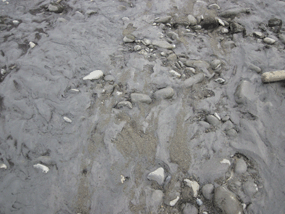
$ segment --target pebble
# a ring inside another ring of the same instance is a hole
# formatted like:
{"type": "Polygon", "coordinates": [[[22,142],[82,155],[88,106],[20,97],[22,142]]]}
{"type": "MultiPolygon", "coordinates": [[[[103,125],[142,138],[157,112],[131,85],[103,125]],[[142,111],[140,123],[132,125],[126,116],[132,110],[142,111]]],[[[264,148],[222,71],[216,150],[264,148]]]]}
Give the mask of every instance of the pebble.
{"type": "Polygon", "coordinates": [[[242,25],[236,22],[231,22],[230,25],[230,30],[232,34],[240,33],[245,32],[245,27],[242,25]]]}
{"type": "Polygon", "coordinates": [[[31,42],[29,42],[30,48],[33,48],[37,45],[35,43],[31,42]]]}
{"type": "Polygon", "coordinates": [[[222,63],[221,60],[217,59],[214,59],[210,64],[211,68],[216,71],[219,71],[221,68],[222,63]]]}
{"type": "Polygon", "coordinates": [[[222,213],[225,214],[242,214],[243,212],[243,208],[242,206],[236,197],[236,195],[223,186],[220,186],[215,189],[214,199],[215,205],[215,206],[222,210],[222,213]]]}
{"type": "Polygon", "coordinates": [[[236,137],[238,133],[237,132],[236,130],[232,128],[232,129],[227,130],[226,133],[228,136],[232,137],[236,137]]]}
{"type": "Polygon", "coordinates": [[[258,38],[262,39],[266,36],[261,32],[253,32],[253,35],[258,38]]]}
{"type": "Polygon", "coordinates": [[[106,75],[104,78],[105,81],[112,83],[114,83],[115,79],[116,78],[112,75],[106,75]]]}
{"type": "Polygon", "coordinates": [[[90,9],[86,11],[86,15],[89,16],[90,16],[94,15],[98,13],[98,10],[90,10],[90,9]]]}
{"type": "Polygon", "coordinates": [[[268,21],[268,25],[269,27],[282,26],[282,20],[277,18],[273,18],[268,21]]]}
{"type": "Polygon", "coordinates": [[[189,203],[187,203],[184,208],[183,210],[183,214],[198,214],[198,209],[193,205],[189,203]]]}
{"type": "Polygon", "coordinates": [[[200,121],[198,122],[199,124],[200,125],[206,129],[210,128],[210,124],[204,121],[200,121]]]}
{"type": "Polygon", "coordinates": [[[203,205],[203,201],[201,199],[197,198],[196,201],[196,202],[198,206],[202,206],[203,205]]]}
{"type": "Polygon", "coordinates": [[[122,101],[117,104],[117,108],[120,108],[125,106],[129,108],[130,109],[132,109],[132,103],[128,101],[122,101]]]}
{"type": "Polygon", "coordinates": [[[130,34],[125,36],[124,35],[123,42],[128,43],[133,43],[135,40],[135,36],[134,36],[130,34]]]}
{"type": "Polygon", "coordinates": [[[225,79],[221,78],[217,78],[216,80],[215,78],[215,82],[219,83],[220,84],[224,84],[225,83],[225,79]]]}
{"type": "Polygon", "coordinates": [[[228,130],[234,128],[234,124],[229,120],[227,121],[223,124],[224,130],[228,130]]]}
{"type": "Polygon", "coordinates": [[[157,23],[169,23],[172,17],[170,16],[163,16],[165,17],[160,17],[156,18],[154,22],[157,23]]]}
{"type": "Polygon", "coordinates": [[[247,170],[247,166],[246,162],[242,159],[237,159],[235,165],[235,173],[240,174],[242,174],[246,172],[247,170]]]}
{"type": "Polygon", "coordinates": [[[203,73],[199,73],[189,78],[184,81],[184,86],[186,87],[190,87],[194,85],[195,84],[202,82],[204,79],[204,75],[203,73]]]}
{"type": "Polygon", "coordinates": [[[49,170],[50,169],[46,166],[42,164],[36,164],[32,166],[35,168],[40,169],[45,173],[47,173],[49,170]]]}
{"type": "Polygon", "coordinates": [[[134,48],[135,51],[139,51],[143,48],[139,45],[135,45],[134,48]]]}
{"type": "Polygon", "coordinates": [[[214,3],[215,4],[212,4],[208,5],[208,9],[219,10],[220,10],[220,6],[219,5],[214,3]]]}
{"type": "Polygon", "coordinates": [[[3,163],[0,163],[0,169],[7,169],[7,165],[3,163]]]}
{"type": "Polygon", "coordinates": [[[228,28],[223,27],[222,29],[221,27],[221,33],[225,34],[229,33],[229,32],[228,28]]]}
{"type": "Polygon", "coordinates": [[[62,118],[68,123],[72,123],[72,120],[69,118],[65,116],[62,118]]]}
{"type": "Polygon", "coordinates": [[[212,184],[207,184],[203,186],[202,189],[202,193],[204,197],[208,200],[211,200],[213,196],[214,189],[214,185],[212,184]]]}
{"type": "Polygon", "coordinates": [[[258,188],[256,184],[252,181],[246,181],[243,185],[243,189],[244,193],[250,197],[252,197],[258,192],[258,188]]]}
{"type": "Polygon", "coordinates": [[[170,70],[169,72],[172,76],[180,78],[181,76],[182,75],[174,70],[170,70]]]}
{"type": "Polygon", "coordinates": [[[122,175],[121,174],[121,179],[120,179],[122,184],[126,181],[125,177],[122,175]]]}
{"type": "Polygon", "coordinates": [[[276,41],[274,39],[267,37],[263,39],[264,42],[268,44],[274,44],[276,41]]]}
{"type": "Polygon", "coordinates": [[[171,44],[166,41],[154,40],[152,43],[152,45],[162,48],[169,49],[174,49],[176,46],[173,44],[171,44]]]}
{"type": "Polygon", "coordinates": [[[12,21],[14,25],[18,25],[19,23],[19,21],[18,20],[14,20],[12,21]]]}
{"type": "Polygon", "coordinates": [[[169,99],[173,97],[174,93],[174,89],[170,87],[166,87],[166,88],[161,89],[157,91],[154,93],[154,97],[157,99],[169,99]]]}
{"type": "Polygon", "coordinates": [[[258,73],[261,73],[262,69],[261,71],[261,67],[260,69],[259,67],[255,65],[250,63],[249,65],[249,69],[254,71],[258,73]]]}
{"type": "Polygon", "coordinates": [[[201,22],[202,29],[203,28],[207,30],[215,29],[215,28],[219,27],[219,23],[217,19],[214,17],[205,17],[201,22]]]}
{"type": "Polygon", "coordinates": [[[54,3],[50,3],[48,6],[48,10],[51,12],[59,13],[63,12],[64,9],[62,5],[54,3]]]}
{"type": "Polygon", "coordinates": [[[154,208],[158,208],[162,203],[163,199],[163,195],[164,195],[162,191],[160,190],[154,190],[151,196],[151,203],[154,208]]]}
{"type": "Polygon", "coordinates": [[[281,71],[277,71],[267,72],[263,73],[261,78],[263,83],[267,83],[272,82],[285,80],[285,70],[279,70],[281,71]]]}
{"type": "Polygon", "coordinates": [[[134,103],[138,102],[150,104],[152,101],[152,100],[148,95],[140,93],[132,93],[131,96],[131,101],[134,103]]]}
{"type": "Polygon", "coordinates": [[[176,54],[172,53],[174,54],[170,54],[167,58],[167,60],[172,61],[177,61],[177,57],[176,54]]]}
{"type": "Polygon", "coordinates": [[[186,73],[187,72],[190,72],[194,74],[196,73],[196,72],[195,68],[189,67],[185,68],[186,73]]]}
{"type": "Polygon", "coordinates": [[[144,38],[142,42],[143,44],[147,46],[152,44],[152,41],[149,39],[144,38]]]}
{"type": "Polygon", "coordinates": [[[241,13],[250,13],[250,9],[248,8],[236,8],[234,9],[229,9],[224,11],[219,14],[221,17],[228,18],[233,18],[241,13]]]}
{"type": "Polygon", "coordinates": [[[284,44],[285,44],[285,35],[283,34],[279,34],[278,37],[280,41],[284,44]]]}
{"type": "Polygon", "coordinates": [[[213,115],[209,115],[205,117],[207,118],[206,119],[208,123],[214,126],[218,126],[220,123],[221,122],[217,119],[218,118],[213,115]]]}
{"type": "Polygon", "coordinates": [[[217,17],[216,18],[216,19],[220,25],[224,27],[225,25],[224,21],[221,19],[217,17]]]}
{"type": "Polygon", "coordinates": [[[0,75],[5,75],[7,72],[5,69],[1,69],[0,73],[2,74],[0,75]]]}
{"type": "Polygon", "coordinates": [[[175,206],[175,205],[178,201],[180,197],[178,195],[174,200],[170,201],[169,205],[171,206],[175,206]]]}
{"type": "Polygon", "coordinates": [[[189,15],[187,16],[189,23],[189,25],[192,26],[197,25],[197,20],[193,15],[189,15]]]}
{"type": "Polygon", "coordinates": [[[147,179],[154,181],[155,181],[160,185],[162,185],[164,183],[165,175],[164,169],[161,167],[159,167],[159,168],[152,172],[148,174],[147,179]]]}
{"type": "Polygon", "coordinates": [[[103,76],[103,72],[100,70],[96,70],[92,72],[83,78],[83,80],[96,80],[102,77],[103,76]]]}
{"type": "Polygon", "coordinates": [[[188,180],[190,179],[184,179],[184,181],[188,187],[189,185],[190,189],[191,187],[193,191],[193,196],[196,197],[198,196],[198,192],[200,187],[198,183],[199,182],[188,180]]]}
{"type": "Polygon", "coordinates": [[[242,80],[238,86],[237,87],[234,96],[235,96],[235,100],[237,104],[244,104],[250,101],[254,98],[254,92],[252,86],[250,82],[246,80],[242,80]]]}

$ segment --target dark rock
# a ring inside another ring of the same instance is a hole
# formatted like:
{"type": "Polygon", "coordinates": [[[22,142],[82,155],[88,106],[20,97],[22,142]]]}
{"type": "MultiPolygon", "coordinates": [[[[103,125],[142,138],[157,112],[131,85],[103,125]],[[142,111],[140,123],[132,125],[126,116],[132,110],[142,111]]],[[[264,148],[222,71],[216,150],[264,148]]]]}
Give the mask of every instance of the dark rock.
{"type": "Polygon", "coordinates": [[[246,33],[245,28],[244,26],[236,22],[231,22],[230,25],[230,31],[232,34],[241,33],[245,34],[246,33]]]}
{"type": "Polygon", "coordinates": [[[201,21],[201,25],[203,29],[204,27],[204,29],[209,30],[214,29],[219,27],[219,23],[217,19],[214,17],[205,17],[204,20],[201,21]]]}
{"type": "Polygon", "coordinates": [[[273,18],[268,21],[268,25],[274,33],[279,33],[281,29],[282,25],[282,21],[281,19],[273,18]]]}

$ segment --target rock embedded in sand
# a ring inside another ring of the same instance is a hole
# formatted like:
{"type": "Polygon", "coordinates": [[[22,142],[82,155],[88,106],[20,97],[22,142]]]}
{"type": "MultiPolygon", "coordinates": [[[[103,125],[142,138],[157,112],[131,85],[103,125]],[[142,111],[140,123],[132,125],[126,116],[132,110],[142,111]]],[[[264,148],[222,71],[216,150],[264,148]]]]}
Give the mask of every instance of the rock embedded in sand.
{"type": "Polygon", "coordinates": [[[217,126],[221,123],[220,122],[218,118],[213,115],[210,115],[206,116],[206,119],[208,123],[216,127],[217,126]]]}
{"type": "Polygon", "coordinates": [[[202,82],[204,79],[204,74],[202,73],[198,73],[200,74],[197,74],[189,78],[184,81],[184,86],[186,87],[190,87],[194,85],[195,84],[202,82]]]}
{"type": "Polygon", "coordinates": [[[117,108],[121,108],[126,106],[127,107],[130,109],[132,109],[132,103],[128,101],[122,101],[117,104],[117,108]]]}
{"type": "Polygon", "coordinates": [[[103,72],[100,70],[96,70],[92,72],[88,75],[83,78],[83,80],[96,80],[102,77],[103,76],[103,72]]]}
{"type": "Polygon", "coordinates": [[[193,15],[189,15],[187,16],[189,23],[189,25],[192,26],[197,25],[197,20],[193,15]]]}
{"type": "Polygon", "coordinates": [[[271,38],[267,37],[262,40],[267,44],[273,44],[277,41],[271,38]]]}
{"type": "Polygon", "coordinates": [[[174,49],[175,47],[175,45],[173,44],[171,44],[166,41],[154,40],[153,42],[152,40],[152,45],[162,48],[169,49],[174,49]]]}
{"type": "Polygon", "coordinates": [[[197,197],[198,196],[198,192],[200,187],[198,183],[198,182],[187,179],[184,179],[184,181],[188,187],[192,188],[193,193],[193,197],[197,197]]]}
{"type": "Polygon", "coordinates": [[[208,200],[211,200],[213,196],[214,189],[214,185],[212,184],[207,184],[203,186],[202,189],[202,193],[204,197],[208,200]]]}
{"type": "Polygon", "coordinates": [[[173,97],[174,93],[174,92],[173,88],[169,87],[168,87],[161,89],[157,91],[154,93],[154,97],[157,99],[169,99],[173,97]]]}
{"type": "Polygon", "coordinates": [[[246,172],[247,170],[247,166],[246,162],[242,159],[237,159],[235,165],[235,173],[240,174],[242,174],[246,172]]]}
{"type": "Polygon", "coordinates": [[[198,212],[197,208],[193,205],[189,203],[187,203],[184,208],[183,210],[183,214],[198,214],[198,212]]]}
{"type": "Polygon", "coordinates": [[[59,13],[63,12],[64,8],[62,5],[55,3],[50,3],[48,6],[48,10],[51,12],[59,13]]]}
{"type": "Polygon", "coordinates": [[[134,36],[130,34],[129,34],[125,36],[124,35],[123,42],[128,43],[133,43],[135,40],[135,36],[134,36]]]}
{"type": "Polygon", "coordinates": [[[282,70],[278,71],[266,72],[262,74],[262,82],[265,83],[280,81],[285,80],[285,70],[282,70]]]}
{"type": "Polygon", "coordinates": [[[140,93],[132,93],[131,96],[131,100],[133,103],[137,103],[138,102],[150,104],[152,101],[152,100],[148,95],[140,93]]]}
{"type": "Polygon", "coordinates": [[[159,168],[152,172],[148,174],[147,179],[152,180],[150,181],[155,181],[160,185],[162,185],[164,183],[165,175],[164,169],[161,167],[159,167],[159,168]]]}
{"type": "Polygon", "coordinates": [[[254,95],[254,89],[249,81],[243,79],[237,87],[234,96],[235,96],[235,100],[237,104],[246,104],[248,102],[253,100],[255,96],[254,95]]]}

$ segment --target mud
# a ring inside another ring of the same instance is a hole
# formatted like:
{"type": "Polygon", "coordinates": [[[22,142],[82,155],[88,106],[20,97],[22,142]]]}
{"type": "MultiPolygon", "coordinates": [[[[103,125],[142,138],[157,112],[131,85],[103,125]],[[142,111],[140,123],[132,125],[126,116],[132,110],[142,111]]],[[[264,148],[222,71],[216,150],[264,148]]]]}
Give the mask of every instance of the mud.
{"type": "Polygon", "coordinates": [[[262,83],[262,73],[283,70],[285,54],[283,40],[285,30],[283,26],[285,2],[269,0],[215,1],[185,1],[167,0],[163,1],[133,0],[106,1],[96,0],[62,0],[58,6],[46,0],[2,0],[0,4],[0,121],[0,213],[185,213],[189,212],[208,213],[234,213],[242,207],[244,213],[284,213],[285,140],[284,127],[284,82],[262,83]],[[203,196],[202,187],[209,184],[214,186],[216,192],[222,188],[219,198],[227,198],[224,194],[233,195],[234,201],[227,204],[217,204],[209,195],[203,196]],[[163,186],[147,179],[147,174],[163,166],[166,176],[163,186]],[[184,183],[185,178],[199,183],[200,187],[197,198],[193,196],[193,190],[184,183]],[[95,70],[102,70],[104,75],[96,80],[82,79],[95,70]],[[135,102],[130,97],[134,92],[148,96],[147,102],[135,102]],[[172,87],[171,96],[163,95],[158,98],[154,93],[168,87],[172,87]],[[236,173],[237,163],[241,159],[246,165],[236,173]],[[36,164],[46,165],[50,169],[45,174],[36,164]],[[264,36],[276,40],[273,44],[265,43],[264,36]],[[235,204],[236,208],[230,207],[230,203],[235,204]],[[204,76],[196,81],[197,76],[204,76]]]}

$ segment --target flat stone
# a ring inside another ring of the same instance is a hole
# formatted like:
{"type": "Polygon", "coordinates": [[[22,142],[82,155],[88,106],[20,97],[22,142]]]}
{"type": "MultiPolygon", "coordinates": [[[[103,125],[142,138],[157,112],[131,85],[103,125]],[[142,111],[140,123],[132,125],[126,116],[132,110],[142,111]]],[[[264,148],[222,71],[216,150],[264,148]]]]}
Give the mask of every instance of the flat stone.
{"type": "Polygon", "coordinates": [[[253,35],[258,38],[262,39],[266,36],[261,32],[253,32],[253,35]]]}
{"type": "Polygon", "coordinates": [[[212,184],[207,184],[203,186],[202,189],[202,193],[204,197],[208,200],[211,200],[213,196],[214,190],[214,185],[212,184]]]}
{"type": "Polygon", "coordinates": [[[279,34],[278,37],[280,41],[284,44],[285,44],[285,35],[283,34],[279,34]]]}
{"type": "Polygon", "coordinates": [[[192,26],[197,25],[197,20],[193,15],[189,15],[187,16],[189,23],[189,25],[192,26]]]}
{"type": "Polygon", "coordinates": [[[186,204],[183,210],[183,214],[198,214],[198,209],[193,205],[189,203],[186,203],[186,204]]]}
{"type": "Polygon", "coordinates": [[[242,174],[246,172],[247,170],[247,166],[246,162],[242,159],[237,159],[235,165],[235,173],[240,174],[242,174]]]}
{"type": "Polygon", "coordinates": [[[98,14],[98,9],[92,10],[93,9],[88,9],[90,10],[87,10],[85,14],[88,16],[92,16],[93,15],[98,14]]]}
{"type": "Polygon", "coordinates": [[[154,20],[156,21],[153,22],[158,23],[169,23],[172,17],[170,16],[162,16],[164,17],[160,17],[154,20]]]}
{"type": "Polygon", "coordinates": [[[175,45],[173,44],[171,44],[166,41],[154,40],[153,42],[152,40],[152,45],[162,48],[169,49],[174,49],[175,47],[175,45]]]}
{"type": "Polygon", "coordinates": [[[197,74],[189,78],[184,81],[184,86],[186,87],[190,87],[194,85],[195,84],[199,83],[203,81],[205,76],[204,75],[203,73],[198,73],[200,74],[197,74]]]}
{"type": "Polygon", "coordinates": [[[253,101],[254,97],[254,94],[253,87],[250,82],[246,80],[242,80],[238,86],[237,87],[234,96],[235,96],[235,100],[237,104],[244,104],[250,101],[253,101]]]}
{"type": "Polygon", "coordinates": [[[241,204],[236,197],[236,195],[230,191],[225,187],[221,186],[220,186],[215,189],[214,200],[215,206],[222,210],[222,213],[225,214],[242,214],[243,212],[243,208],[241,204]]]}
{"type": "Polygon", "coordinates": [[[236,130],[232,128],[232,129],[227,130],[226,133],[229,137],[236,137],[238,133],[237,132],[236,130]]]}
{"type": "Polygon", "coordinates": [[[262,40],[267,44],[273,44],[277,41],[271,38],[267,37],[262,40]]]}
{"type": "Polygon", "coordinates": [[[184,179],[184,181],[188,187],[189,185],[190,189],[191,187],[193,192],[193,197],[197,197],[198,196],[198,192],[200,187],[198,183],[199,182],[188,180],[190,179],[184,179]]]}
{"type": "Polygon", "coordinates": [[[169,87],[168,87],[161,89],[157,91],[154,93],[154,97],[157,99],[169,99],[173,97],[174,93],[174,92],[173,88],[169,87]]]}
{"type": "Polygon", "coordinates": [[[130,109],[132,109],[132,103],[128,101],[122,101],[117,104],[117,108],[121,108],[126,106],[127,107],[130,109]]]}
{"type": "Polygon", "coordinates": [[[213,115],[210,115],[206,116],[206,119],[208,123],[216,127],[216,126],[220,125],[220,121],[217,119],[219,118],[217,118],[213,115]]]}
{"type": "Polygon", "coordinates": [[[127,35],[123,38],[123,42],[128,43],[133,43],[135,40],[135,36],[134,36],[130,34],[128,35],[127,35]]]}
{"type": "Polygon", "coordinates": [[[50,3],[48,6],[48,10],[51,12],[59,13],[63,12],[64,9],[62,5],[55,3],[50,3]]]}
{"type": "Polygon", "coordinates": [[[135,51],[139,51],[143,48],[139,45],[135,45],[134,48],[135,51]]]}
{"type": "Polygon", "coordinates": [[[138,102],[150,104],[152,101],[152,100],[148,95],[140,93],[132,93],[131,96],[131,100],[133,103],[137,103],[138,102]]]}
{"type": "Polygon", "coordinates": [[[165,175],[164,169],[161,167],[159,167],[159,168],[152,172],[148,174],[147,179],[152,180],[150,181],[155,181],[160,185],[162,185],[164,183],[165,175]]]}
{"type": "Polygon", "coordinates": [[[96,80],[102,77],[103,76],[103,72],[100,70],[96,70],[92,72],[88,75],[83,78],[83,80],[96,80]]]}

